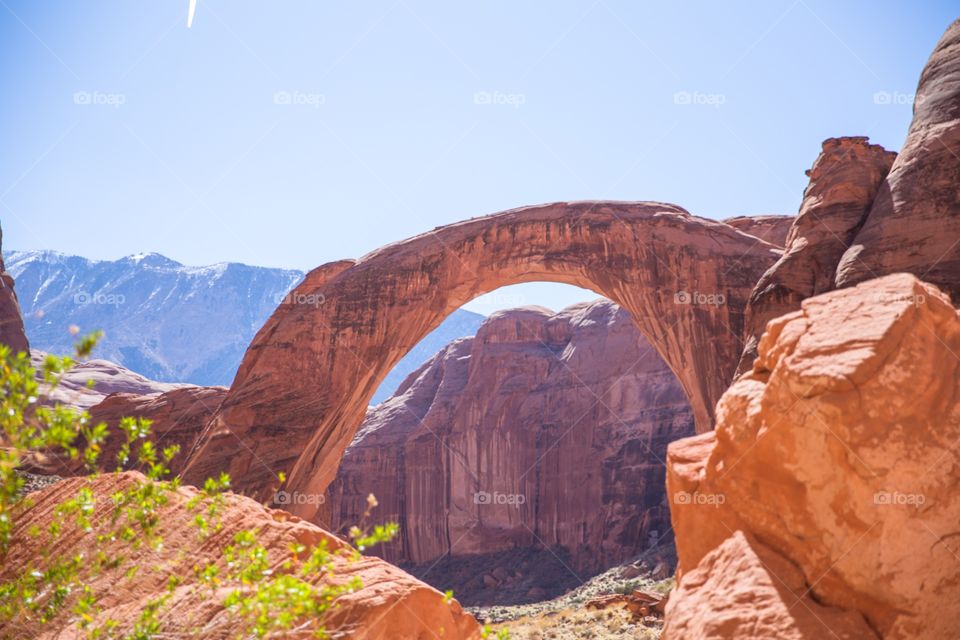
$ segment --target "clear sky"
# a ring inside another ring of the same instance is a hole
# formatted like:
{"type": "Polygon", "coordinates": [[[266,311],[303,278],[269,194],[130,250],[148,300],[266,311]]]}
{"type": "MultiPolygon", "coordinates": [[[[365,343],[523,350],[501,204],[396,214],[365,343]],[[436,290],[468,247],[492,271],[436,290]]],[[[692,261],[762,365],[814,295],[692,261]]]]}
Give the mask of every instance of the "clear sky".
{"type": "MultiPolygon", "coordinates": [[[[822,139],[840,135],[865,135],[891,149],[899,149],[909,125],[912,95],[925,59],[958,10],[954,2],[800,0],[744,2],[652,2],[601,0],[536,2],[532,0],[337,2],[314,0],[200,0],[192,29],[186,29],[187,0],[44,0],[0,0],[0,91],[0,212],[6,249],[53,249],[103,259],[153,250],[190,265],[227,261],[308,269],[336,258],[353,257],[436,226],[525,204],[578,198],[670,201],[706,217],[795,212],[822,139]]],[[[582,294],[560,286],[526,285],[474,306],[483,311],[528,301],[559,308],[582,294]]]]}

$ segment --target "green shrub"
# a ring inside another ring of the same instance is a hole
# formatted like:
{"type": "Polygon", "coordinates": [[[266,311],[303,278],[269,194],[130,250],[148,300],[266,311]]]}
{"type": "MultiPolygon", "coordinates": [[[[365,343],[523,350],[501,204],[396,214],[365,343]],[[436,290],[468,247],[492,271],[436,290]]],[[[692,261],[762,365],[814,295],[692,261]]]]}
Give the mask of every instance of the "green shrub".
{"type": "MultiPolygon", "coordinates": [[[[178,452],[176,447],[158,449],[150,439],[150,422],[129,416],[119,423],[125,439],[116,460],[117,473],[134,460],[145,477],[112,496],[108,512],[99,512],[91,488],[83,487],[56,508],[56,517],[46,531],[29,531],[28,535],[42,539],[41,551],[12,579],[0,584],[0,626],[39,635],[45,626],[55,622],[62,626],[64,615],[90,638],[141,640],[167,637],[161,619],[171,597],[183,579],[166,566],[143,567],[130,561],[124,553],[66,556],[60,551],[67,534],[94,536],[99,548],[159,549],[163,542],[159,530],[159,509],[168,503],[179,486],[178,479],[167,480],[169,462],[178,452]],[[98,621],[99,607],[90,580],[107,571],[129,579],[144,569],[164,573],[166,588],[146,603],[133,624],[122,625],[115,620],[98,621]]],[[[350,560],[360,557],[360,551],[393,538],[399,528],[393,523],[364,531],[355,526],[351,531],[352,547],[347,551],[331,551],[324,542],[310,549],[298,545],[290,549],[280,571],[271,571],[267,551],[254,529],[241,531],[222,549],[225,571],[215,562],[196,567],[197,589],[209,589],[208,597],[220,597],[223,607],[240,622],[240,637],[281,637],[291,629],[312,631],[317,637],[325,637],[322,619],[341,594],[361,587],[358,580],[336,586],[323,579],[331,574],[334,561],[345,556],[350,560]]],[[[29,506],[21,491],[25,482],[17,470],[28,451],[57,451],[83,461],[92,475],[97,475],[101,446],[109,434],[105,423],[93,424],[90,414],[57,404],[45,407],[40,401],[39,387],[28,353],[13,354],[8,347],[0,345],[0,562],[6,560],[17,514],[29,506]]],[[[199,538],[207,539],[220,529],[220,515],[231,480],[228,475],[208,479],[199,493],[186,504],[199,538]]],[[[48,356],[42,364],[43,382],[55,389],[62,375],[74,365],[73,358],[48,356]]],[[[96,334],[82,338],[76,348],[77,358],[87,357],[100,337],[96,334]]]]}

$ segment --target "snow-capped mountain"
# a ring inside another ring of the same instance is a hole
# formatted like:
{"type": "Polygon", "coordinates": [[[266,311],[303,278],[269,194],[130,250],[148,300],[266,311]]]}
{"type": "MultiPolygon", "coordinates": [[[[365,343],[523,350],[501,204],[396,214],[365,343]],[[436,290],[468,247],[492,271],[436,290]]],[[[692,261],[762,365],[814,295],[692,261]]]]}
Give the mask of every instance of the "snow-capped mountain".
{"type": "MultiPolygon", "coordinates": [[[[14,277],[28,337],[33,348],[56,353],[71,353],[74,338],[68,331],[73,324],[85,332],[101,328],[106,335],[97,347],[96,356],[115,362],[155,380],[210,385],[230,385],[249,342],[283,297],[305,275],[301,271],[225,263],[202,267],[189,267],[156,253],[137,254],[113,261],[88,259],[50,251],[11,251],[5,255],[7,271],[14,277]]],[[[374,396],[373,403],[389,397],[405,376],[453,339],[474,334],[483,319],[481,315],[459,309],[411,351],[394,369],[374,396]]]]}

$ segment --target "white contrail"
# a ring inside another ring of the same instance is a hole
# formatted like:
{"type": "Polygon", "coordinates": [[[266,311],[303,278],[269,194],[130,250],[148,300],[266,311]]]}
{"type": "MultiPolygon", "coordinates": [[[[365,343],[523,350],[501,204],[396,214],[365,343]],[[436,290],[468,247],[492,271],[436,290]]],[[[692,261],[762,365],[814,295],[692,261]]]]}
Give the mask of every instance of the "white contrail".
{"type": "Polygon", "coordinates": [[[195,13],[198,0],[190,0],[188,12],[187,27],[190,28],[192,24],[195,13]]]}

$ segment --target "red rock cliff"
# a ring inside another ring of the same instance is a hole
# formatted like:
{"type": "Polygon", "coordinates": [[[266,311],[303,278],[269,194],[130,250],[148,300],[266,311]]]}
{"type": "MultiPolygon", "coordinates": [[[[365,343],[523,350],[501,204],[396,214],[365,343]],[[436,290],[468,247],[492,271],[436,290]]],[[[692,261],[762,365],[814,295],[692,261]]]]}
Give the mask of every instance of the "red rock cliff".
{"type": "Polygon", "coordinates": [[[331,531],[350,526],[361,518],[369,492],[379,499],[378,517],[400,522],[400,539],[386,548],[384,557],[393,562],[422,564],[447,554],[459,556],[494,552],[514,548],[563,547],[575,569],[596,572],[645,550],[649,540],[670,536],[669,513],[664,497],[664,462],[667,443],[694,432],[692,413],[676,377],[634,326],[627,313],[609,300],[574,306],[556,314],[535,306],[496,313],[483,324],[476,337],[456,340],[408,378],[395,396],[371,411],[346,454],[327,496],[326,514],[331,531]]]}
{"type": "Polygon", "coordinates": [[[29,345],[26,337],[20,308],[14,288],[14,280],[5,270],[2,255],[2,231],[0,231],[0,344],[6,344],[15,352],[25,351],[29,353],[29,345]]]}

